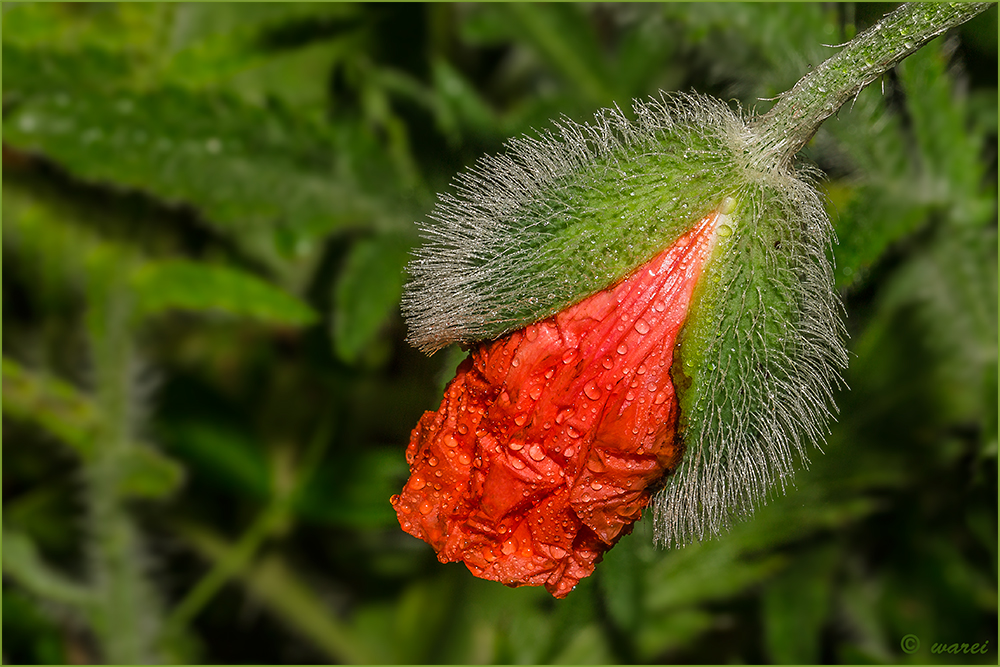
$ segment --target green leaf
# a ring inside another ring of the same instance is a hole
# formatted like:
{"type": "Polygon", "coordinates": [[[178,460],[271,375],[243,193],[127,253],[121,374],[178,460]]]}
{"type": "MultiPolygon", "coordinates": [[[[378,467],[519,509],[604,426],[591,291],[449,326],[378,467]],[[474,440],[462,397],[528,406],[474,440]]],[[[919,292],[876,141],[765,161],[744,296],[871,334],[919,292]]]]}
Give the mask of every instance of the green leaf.
{"type": "Polygon", "coordinates": [[[4,575],[13,578],[34,594],[45,599],[54,600],[80,607],[88,605],[92,600],[92,594],[87,588],[69,579],[64,575],[54,570],[44,562],[30,538],[25,534],[4,528],[2,538],[3,545],[2,558],[4,575]]]}
{"type": "Polygon", "coordinates": [[[835,549],[827,546],[799,555],[789,568],[770,583],[763,597],[763,605],[766,641],[772,662],[776,664],[817,664],[820,660],[820,634],[830,611],[834,568],[840,555],[835,549]]]}
{"type": "Polygon", "coordinates": [[[661,662],[664,654],[687,645],[692,645],[695,639],[710,629],[715,618],[712,613],[698,609],[682,608],[648,616],[635,632],[635,642],[640,662],[655,663],[661,662]]]}
{"type": "Polygon", "coordinates": [[[642,575],[644,570],[637,553],[636,536],[630,535],[621,539],[614,548],[604,556],[601,567],[598,571],[598,579],[609,614],[619,628],[626,630],[636,626],[641,608],[643,589],[642,575]]]}
{"type": "Polygon", "coordinates": [[[3,413],[20,419],[33,422],[55,436],[85,459],[94,455],[94,437],[99,425],[99,416],[92,402],[71,385],[52,376],[27,370],[11,359],[4,357],[2,361],[3,393],[3,413]]]}
{"type": "Polygon", "coordinates": [[[331,136],[279,109],[263,110],[223,95],[196,94],[176,87],[134,94],[99,95],[63,93],[32,97],[4,116],[4,139],[10,145],[24,151],[41,153],[58,162],[77,178],[92,182],[113,182],[119,187],[141,190],[171,203],[194,205],[214,228],[232,238],[242,248],[276,268],[315,253],[319,237],[349,225],[372,223],[380,208],[336,174],[331,136]]]}
{"type": "Polygon", "coordinates": [[[147,263],[136,271],[132,278],[141,313],[148,318],[172,309],[209,312],[252,318],[275,325],[298,326],[308,325],[316,319],[316,314],[301,301],[251,274],[223,266],[212,266],[186,260],[171,260],[147,263]]]}
{"type": "Polygon", "coordinates": [[[335,350],[340,358],[349,363],[356,362],[384,327],[388,318],[396,312],[404,281],[404,268],[409,256],[411,242],[409,238],[393,236],[380,236],[357,242],[352,246],[335,287],[332,330],[335,350]]]}
{"type": "Polygon", "coordinates": [[[271,493],[271,478],[267,460],[258,444],[247,434],[235,427],[209,421],[177,419],[163,429],[162,439],[167,450],[183,460],[213,483],[260,500],[267,499],[271,493]]]}
{"type": "Polygon", "coordinates": [[[2,593],[2,611],[4,638],[3,656],[5,662],[12,664],[68,664],[65,637],[62,629],[49,612],[48,606],[44,601],[32,599],[15,586],[4,586],[2,593]]]}
{"type": "Polygon", "coordinates": [[[984,166],[980,156],[985,142],[985,131],[970,124],[967,98],[947,71],[949,57],[940,39],[932,42],[902,63],[899,68],[900,78],[907,95],[907,109],[913,122],[913,131],[922,155],[921,186],[931,200],[950,208],[952,223],[958,226],[978,226],[991,224],[996,218],[996,189],[986,186],[984,166]]]}
{"type": "Polygon", "coordinates": [[[181,465],[151,447],[139,445],[130,448],[122,462],[122,478],[120,482],[120,492],[124,496],[149,499],[166,497],[179,487],[184,477],[184,471],[181,465]]]}
{"type": "Polygon", "coordinates": [[[407,466],[395,449],[384,447],[367,447],[353,452],[340,454],[336,466],[326,466],[318,470],[297,500],[296,509],[305,518],[332,524],[360,528],[398,525],[398,520],[387,498],[398,492],[407,473],[407,466]]]}
{"type": "Polygon", "coordinates": [[[552,660],[550,664],[607,664],[613,661],[611,652],[606,639],[597,624],[590,624],[578,630],[567,643],[558,652],[552,660]]]}

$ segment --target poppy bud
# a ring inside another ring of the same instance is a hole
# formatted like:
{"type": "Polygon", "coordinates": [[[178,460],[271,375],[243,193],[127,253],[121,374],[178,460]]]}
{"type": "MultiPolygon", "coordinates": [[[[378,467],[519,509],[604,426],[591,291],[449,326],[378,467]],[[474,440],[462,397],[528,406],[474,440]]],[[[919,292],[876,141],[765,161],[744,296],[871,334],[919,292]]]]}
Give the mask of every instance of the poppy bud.
{"type": "Polygon", "coordinates": [[[412,478],[392,501],[404,529],[431,544],[443,562],[462,560],[474,574],[510,585],[543,585],[562,598],[632,526],[653,495],[657,541],[680,544],[718,532],[734,512],[748,512],[805,457],[806,444],[820,442],[832,407],[831,388],[847,360],[827,249],[833,233],[816,191],[777,159],[773,147],[758,145],[746,123],[719,101],[688,95],[666,96],[634,107],[636,121],[610,109],[598,114],[595,125],[557,124],[554,133],[511,141],[503,155],[484,158],[458,178],[457,195],[443,197],[423,230],[428,242],[417,251],[403,303],[412,343],[429,353],[452,342],[475,343],[436,411],[424,413],[406,450],[412,478]]]}

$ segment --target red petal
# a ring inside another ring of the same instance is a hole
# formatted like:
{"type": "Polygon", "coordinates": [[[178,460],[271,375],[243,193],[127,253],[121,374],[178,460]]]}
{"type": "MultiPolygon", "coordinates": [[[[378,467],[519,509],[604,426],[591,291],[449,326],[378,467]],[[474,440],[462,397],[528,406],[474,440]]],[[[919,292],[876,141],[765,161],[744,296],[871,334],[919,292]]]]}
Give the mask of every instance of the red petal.
{"type": "Polygon", "coordinates": [[[551,317],[493,341],[480,343],[458,369],[437,412],[426,412],[412,433],[407,455],[412,473],[401,494],[391,499],[403,529],[431,544],[442,562],[461,561],[477,576],[511,585],[544,585],[557,599],[566,596],[622,535],[628,533],[650,499],[651,488],[679,463],[683,447],[675,435],[679,410],[670,372],[675,342],[686,317],[695,284],[711,248],[717,214],[712,214],[625,280],[551,317]]]}

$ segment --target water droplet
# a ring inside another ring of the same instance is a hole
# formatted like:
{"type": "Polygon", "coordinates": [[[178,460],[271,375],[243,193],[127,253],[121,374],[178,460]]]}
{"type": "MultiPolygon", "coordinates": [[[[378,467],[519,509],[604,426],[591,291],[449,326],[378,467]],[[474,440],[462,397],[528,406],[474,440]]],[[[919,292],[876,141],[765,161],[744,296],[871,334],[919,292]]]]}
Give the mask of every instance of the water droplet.
{"type": "Polygon", "coordinates": [[[621,344],[617,349],[618,354],[623,355],[627,353],[628,352],[628,348],[625,344],[621,344]]]}
{"type": "Polygon", "coordinates": [[[573,407],[567,407],[560,410],[555,419],[556,424],[561,424],[576,411],[573,407]]]}
{"type": "Polygon", "coordinates": [[[534,444],[529,448],[528,453],[530,458],[536,461],[542,461],[546,456],[545,452],[539,444],[534,444]]]}
{"type": "Polygon", "coordinates": [[[663,404],[667,400],[667,396],[665,392],[659,392],[655,397],[654,404],[659,405],[663,404]]]}
{"type": "Polygon", "coordinates": [[[460,423],[457,428],[457,430],[459,433],[464,435],[468,433],[468,428],[466,424],[462,423],[460,423]]]}
{"type": "Polygon", "coordinates": [[[601,391],[597,386],[595,382],[591,381],[585,385],[584,389],[584,393],[589,399],[594,400],[598,400],[601,395],[601,391]]]}
{"type": "Polygon", "coordinates": [[[643,334],[647,334],[650,328],[647,322],[642,319],[638,319],[635,324],[634,327],[638,333],[643,334]]]}
{"type": "Polygon", "coordinates": [[[644,365],[640,365],[635,371],[637,375],[642,375],[646,373],[646,368],[644,365]]]}
{"type": "Polygon", "coordinates": [[[635,400],[635,395],[633,391],[628,391],[625,396],[626,400],[631,401],[635,400]]]}
{"type": "Polygon", "coordinates": [[[541,388],[537,386],[530,388],[529,392],[529,397],[533,400],[537,401],[540,397],[542,392],[541,388]]]}
{"type": "Polygon", "coordinates": [[[511,441],[509,444],[509,448],[514,451],[518,451],[522,449],[523,445],[521,442],[515,441],[511,441]]]}
{"type": "Polygon", "coordinates": [[[459,462],[463,465],[469,465],[471,462],[471,457],[469,453],[462,451],[458,456],[459,462]]]}
{"type": "Polygon", "coordinates": [[[526,464],[519,458],[514,457],[510,459],[512,467],[517,470],[521,470],[525,468],[526,464]]]}
{"type": "Polygon", "coordinates": [[[514,421],[515,425],[519,426],[519,427],[524,425],[526,421],[526,415],[522,413],[514,417],[514,421]]]}
{"type": "Polygon", "coordinates": [[[609,370],[613,367],[614,363],[612,359],[609,357],[607,357],[603,360],[602,365],[605,369],[609,370]]]}
{"type": "Polygon", "coordinates": [[[520,361],[516,356],[515,358],[511,360],[511,366],[515,368],[519,366],[520,365],[520,361]]]}
{"type": "Polygon", "coordinates": [[[551,554],[554,558],[559,559],[563,558],[567,554],[566,550],[558,546],[553,545],[550,549],[551,554]]]}
{"type": "Polygon", "coordinates": [[[564,454],[567,458],[571,457],[575,453],[575,449],[572,447],[566,447],[564,454]]]}
{"type": "Polygon", "coordinates": [[[444,437],[444,442],[447,447],[452,448],[457,447],[458,443],[457,439],[453,435],[449,434],[444,437]]]}
{"type": "Polygon", "coordinates": [[[550,379],[554,376],[555,370],[551,368],[549,369],[548,369],[544,375],[546,379],[550,379]]]}
{"type": "Polygon", "coordinates": [[[600,482],[596,481],[593,481],[590,485],[592,489],[596,491],[600,490],[604,487],[603,486],[600,482]]]}
{"type": "Polygon", "coordinates": [[[577,354],[575,349],[570,349],[565,352],[562,357],[563,364],[568,364],[573,361],[577,354]]]}
{"type": "Polygon", "coordinates": [[[420,513],[426,515],[430,513],[433,509],[433,505],[430,500],[425,500],[419,505],[418,509],[420,513]]]}
{"type": "Polygon", "coordinates": [[[438,463],[438,459],[435,457],[431,457],[428,461],[428,465],[432,467],[436,466],[438,463]]]}
{"type": "Polygon", "coordinates": [[[567,435],[572,438],[576,439],[580,438],[582,434],[572,426],[568,426],[566,430],[567,435]]]}
{"type": "Polygon", "coordinates": [[[502,549],[503,555],[510,555],[516,551],[518,544],[515,538],[511,538],[503,543],[502,549]]]}
{"type": "Polygon", "coordinates": [[[665,309],[665,303],[662,301],[658,301],[654,303],[654,310],[658,312],[663,312],[665,309]]]}
{"type": "Polygon", "coordinates": [[[420,476],[415,476],[411,478],[409,486],[414,490],[419,490],[423,489],[426,485],[425,480],[420,476]]]}
{"type": "Polygon", "coordinates": [[[718,226],[717,231],[718,235],[724,238],[732,236],[732,229],[728,224],[723,224],[718,226]]]}

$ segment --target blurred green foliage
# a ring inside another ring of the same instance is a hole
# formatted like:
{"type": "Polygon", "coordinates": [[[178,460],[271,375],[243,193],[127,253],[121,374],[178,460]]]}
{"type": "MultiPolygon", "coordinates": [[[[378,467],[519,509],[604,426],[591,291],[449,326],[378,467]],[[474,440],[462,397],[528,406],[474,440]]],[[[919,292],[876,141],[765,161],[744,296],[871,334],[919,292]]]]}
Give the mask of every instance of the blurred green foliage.
{"type": "Polygon", "coordinates": [[[404,448],[421,411],[435,407],[462,351],[425,358],[406,346],[397,307],[415,226],[457,170],[560,114],[584,122],[597,108],[666,90],[695,88],[764,112],[773,98],[891,6],[887,5],[263,4],[3,4],[3,317],[3,423],[7,442],[3,492],[3,662],[386,662],[390,663],[875,662],[995,662],[997,646],[997,8],[908,58],[825,124],[804,156],[828,173],[823,183],[840,242],[833,250],[851,332],[851,364],[828,445],[786,490],[723,537],[665,553],[651,547],[651,528],[643,521],[565,601],[473,578],[460,564],[440,565],[427,545],[401,532],[387,499],[407,477],[404,448]],[[931,654],[932,643],[987,642],[986,655],[931,654]],[[900,649],[907,633],[922,641],[916,654],[900,649]]]}

